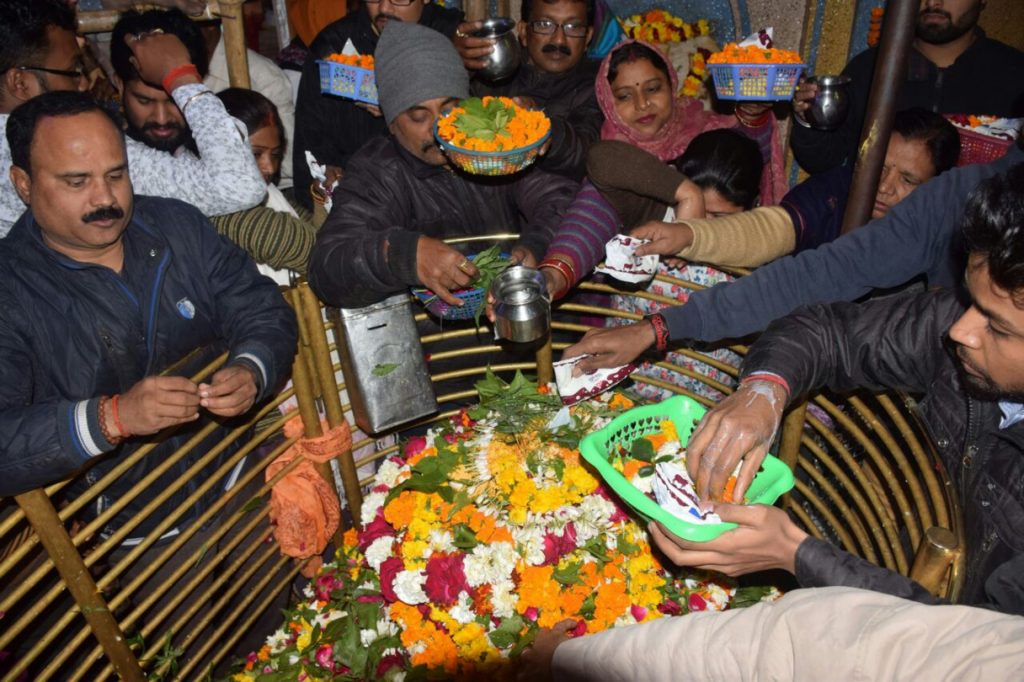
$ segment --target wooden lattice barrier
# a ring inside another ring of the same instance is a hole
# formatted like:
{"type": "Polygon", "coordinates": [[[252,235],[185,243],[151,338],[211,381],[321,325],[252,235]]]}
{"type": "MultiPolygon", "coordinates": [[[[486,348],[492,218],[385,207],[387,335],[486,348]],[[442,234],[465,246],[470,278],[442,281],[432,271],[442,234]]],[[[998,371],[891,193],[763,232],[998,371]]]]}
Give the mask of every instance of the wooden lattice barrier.
{"type": "MultiPolygon", "coordinates": [[[[94,513],[103,492],[120,477],[130,474],[159,442],[155,439],[75,496],[77,478],[0,502],[0,651],[11,652],[0,669],[3,678],[102,680],[118,676],[125,678],[195,679],[225,669],[251,639],[267,635],[277,624],[273,617],[303,565],[280,555],[269,536],[266,499],[271,485],[298,463],[298,459],[265,483],[264,468],[299,438],[283,436],[285,418],[277,408],[295,398],[305,437],[321,435],[321,419],[332,427],[353,419],[337,354],[338,328],[304,283],[284,293],[299,315],[300,337],[290,387],[221,434],[215,446],[195,458],[186,475],[162,490],[151,489],[162,472],[187,457],[207,433],[202,433],[152,468],[122,499],[94,513]],[[167,538],[193,503],[244,459],[246,463],[234,486],[193,522],[167,538]],[[131,499],[142,494],[153,496],[140,513],[108,536],[103,529],[131,499]],[[150,518],[163,500],[182,489],[190,494],[183,505],[157,519],[150,518]],[[133,545],[121,544],[146,520],[156,524],[133,545]],[[213,475],[198,476],[214,461],[220,462],[213,475]]],[[[902,397],[882,394],[836,400],[822,395],[788,413],[778,453],[797,472],[797,488],[781,502],[809,532],[899,573],[912,574],[934,592],[955,598],[961,579],[962,555],[950,546],[963,545],[959,510],[929,439],[902,397]]],[[[595,316],[629,321],[638,315],[594,303],[567,302],[555,308],[552,341],[525,357],[510,358],[491,368],[505,373],[520,369],[551,379],[551,351],[561,351],[595,323],[595,316]]],[[[689,396],[705,404],[732,390],[737,367],[703,352],[685,349],[680,356],[718,371],[717,379],[706,376],[701,366],[660,362],[678,381],[635,375],[636,382],[689,396]]],[[[472,329],[449,329],[423,337],[425,350],[440,341],[460,346],[448,355],[466,362],[465,368],[432,376],[439,403],[474,402],[476,393],[456,386],[457,379],[482,375],[487,367],[478,358],[495,349],[472,329]]],[[[351,452],[338,453],[336,467],[317,465],[328,482],[341,481],[339,492],[357,519],[362,489],[372,481],[373,463],[398,451],[399,445],[394,441],[354,460],[351,452]]],[[[356,438],[351,451],[362,451],[388,433],[356,438]]],[[[585,283],[579,288],[593,294],[621,293],[603,284],[585,283]]],[[[192,376],[196,381],[213,373],[226,359],[224,355],[192,376]]],[[[658,295],[641,292],[629,294],[654,301],[673,302],[658,295]]],[[[735,344],[729,348],[742,356],[746,348],[735,344]]],[[[423,421],[444,418],[451,410],[423,421]]]]}

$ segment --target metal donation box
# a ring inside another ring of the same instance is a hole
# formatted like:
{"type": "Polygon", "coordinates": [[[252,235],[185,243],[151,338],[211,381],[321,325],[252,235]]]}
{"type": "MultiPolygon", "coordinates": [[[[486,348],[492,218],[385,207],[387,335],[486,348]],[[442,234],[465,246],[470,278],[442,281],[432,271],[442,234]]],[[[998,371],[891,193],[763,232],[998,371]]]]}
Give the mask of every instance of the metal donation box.
{"type": "Polygon", "coordinates": [[[356,309],[339,309],[340,359],[356,424],[367,433],[376,433],[436,412],[438,407],[412,311],[408,294],[397,294],[379,303],[356,309]]]}

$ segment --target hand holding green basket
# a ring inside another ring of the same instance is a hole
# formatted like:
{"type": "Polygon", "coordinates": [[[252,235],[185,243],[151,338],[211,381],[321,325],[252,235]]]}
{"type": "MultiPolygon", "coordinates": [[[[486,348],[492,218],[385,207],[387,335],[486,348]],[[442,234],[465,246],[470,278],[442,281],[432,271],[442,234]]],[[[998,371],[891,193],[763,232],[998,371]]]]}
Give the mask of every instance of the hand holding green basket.
{"type": "MultiPolygon", "coordinates": [[[[669,422],[683,447],[688,442],[694,427],[707,411],[699,404],[686,396],[676,396],[659,404],[637,407],[615,418],[606,427],[584,437],[580,444],[580,453],[594,467],[605,482],[627,504],[647,520],[659,522],[670,531],[683,539],[698,542],[711,541],[737,525],[733,523],[704,523],[690,522],[669,512],[634,484],[635,476],[630,471],[629,463],[622,460],[639,460],[650,469],[638,473],[639,477],[653,476],[656,459],[656,447],[641,444],[645,439],[663,434],[663,422],[669,422]]],[[[793,474],[785,464],[773,456],[768,454],[746,494],[744,502],[748,504],[771,504],[794,486],[793,474]]],[[[633,472],[639,468],[634,463],[633,472]]]]}

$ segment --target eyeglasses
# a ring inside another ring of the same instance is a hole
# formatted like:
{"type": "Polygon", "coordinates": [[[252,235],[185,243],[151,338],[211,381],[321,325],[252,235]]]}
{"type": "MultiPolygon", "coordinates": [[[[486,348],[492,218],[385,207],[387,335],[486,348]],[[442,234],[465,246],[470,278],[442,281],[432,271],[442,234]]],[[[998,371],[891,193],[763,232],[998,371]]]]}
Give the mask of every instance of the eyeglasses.
{"type": "Polygon", "coordinates": [[[554,34],[559,27],[561,27],[565,36],[572,38],[582,38],[586,36],[589,26],[585,23],[578,24],[570,22],[564,23],[560,23],[547,19],[543,19],[534,21],[529,24],[532,31],[537,34],[546,35],[554,34]]]}
{"type": "MultiPolygon", "coordinates": [[[[389,0],[390,4],[401,7],[408,6],[412,4],[417,0],[389,0]]],[[[371,4],[378,4],[383,0],[362,0],[366,3],[371,4]]]]}
{"type": "Polygon", "coordinates": [[[43,72],[49,74],[66,77],[72,79],[78,80],[86,77],[84,68],[80,67],[74,70],[65,70],[33,66],[18,66],[17,68],[24,71],[29,70],[43,72]]]}

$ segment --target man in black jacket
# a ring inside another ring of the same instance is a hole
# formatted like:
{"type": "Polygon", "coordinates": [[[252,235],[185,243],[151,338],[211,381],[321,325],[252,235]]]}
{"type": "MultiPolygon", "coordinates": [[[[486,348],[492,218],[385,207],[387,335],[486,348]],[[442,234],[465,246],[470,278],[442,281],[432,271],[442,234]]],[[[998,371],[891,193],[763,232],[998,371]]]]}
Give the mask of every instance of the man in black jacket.
{"type": "MultiPolygon", "coordinates": [[[[147,437],[169,427],[179,427],[148,455],[104,489],[93,507],[99,514],[213,421],[231,420],[274,391],[289,372],[296,345],[295,317],[272,281],[261,276],[245,253],[219,235],[197,209],[176,200],[133,196],[120,126],[87,94],[54,91],[32,99],[12,113],[6,130],[13,158],[12,181],[29,208],[0,243],[0,447],[0,497],[20,493],[88,469],[71,487],[72,494],[113,470],[122,459],[146,444],[147,437]],[[186,378],[227,350],[227,364],[199,385],[186,378]],[[195,350],[189,365],[164,377],[161,373],[195,350]]],[[[135,497],[103,528],[106,536],[130,520],[141,521],[133,533],[144,535],[184,502],[204,475],[188,480],[182,474],[226,434],[218,428],[135,497]],[[173,494],[156,510],[141,514],[148,501],[170,490],[173,494]]],[[[217,484],[179,520],[179,528],[192,520],[226,489],[217,484]]],[[[203,470],[213,472],[227,454],[222,453],[203,470]]]]}
{"type": "Polygon", "coordinates": [[[423,285],[453,305],[462,305],[449,291],[468,285],[478,272],[460,251],[440,241],[447,237],[519,232],[519,241],[511,248],[512,256],[534,266],[542,257],[564,211],[578,188],[575,181],[534,168],[506,177],[478,177],[454,171],[434,141],[433,129],[440,112],[468,95],[468,75],[452,43],[435,32],[416,24],[394,22],[384,31],[377,49],[376,74],[381,107],[392,135],[369,141],[352,159],[334,195],[334,206],[317,239],[309,269],[310,284],[321,300],[343,308],[370,305],[411,286],[423,285]]]}
{"type": "Polygon", "coordinates": [[[328,178],[340,178],[352,156],[366,141],[387,133],[387,127],[377,108],[332,95],[321,94],[318,60],[342,51],[348,42],[361,56],[374,54],[380,34],[389,21],[417,22],[451,38],[463,16],[460,11],[444,8],[428,0],[365,0],[357,11],[329,25],[321,31],[310,47],[310,53],[303,67],[296,105],[295,141],[292,145],[293,165],[297,200],[307,208],[313,209],[309,190],[312,180],[305,156],[305,151],[310,151],[319,163],[328,166],[328,178]]]}
{"type": "MultiPolygon", "coordinates": [[[[513,97],[520,105],[543,110],[552,121],[551,146],[537,165],[545,170],[581,180],[586,170],[586,152],[599,137],[603,116],[597,101],[594,86],[599,64],[584,57],[593,33],[594,0],[523,0],[518,28],[520,41],[524,49],[524,62],[509,80],[496,84],[488,83],[476,77],[471,86],[474,95],[496,95],[513,97]]],[[[467,36],[483,22],[462,23],[455,35],[454,42],[468,69],[485,67],[492,41],[467,36]]]]}
{"type": "MultiPolygon", "coordinates": [[[[1015,75],[1024,71],[1024,53],[988,37],[976,26],[986,0],[921,0],[916,29],[916,38],[910,51],[906,77],[899,90],[896,110],[921,107],[943,114],[970,114],[1015,117],[1024,116],[1024,81],[1015,75]]],[[[801,86],[794,99],[795,124],[791,138],[791,146],[801,167],[811,173],[818,173],[855,160],[863,124],[878,50],[873,48],[856,55],[845,67],[843,74],[851,77],[849,115],[837,130],[829,132],[810,129],[801,117],[816,93],[816,87],[806,84],[801,86]]]]}
{"type": "MultiPolygon", "coordinates": [[[[805,308],[773,324],[752,348],[744,364],[740,389],[705,416],[691,440],[686,461],[702,499],[720,498],[728,475],[743,461],[734,496],[741,498],[777,431],[786,402],[822,385],[838,391],[896,389],[923,394],[918,407],[957,491],[964,513],[967,560],[962,601],[1024,616],[1024,238],[1024,163],[981,183],[969,200],[961,223],[969,256],[965,279],[971,302],[966,309],[950,292],[933,292],[859,305],[843,303],[805,308]]],[[[924,602],[938,601],[913,581],[846,553],[801,531],[782,510],[768,506],[738,506],[712,503],[721,518],[740,526],[709,543],[689,543],[654,526],[655,541],[675,563],[739,574],[775,567],[790,570],[803,587],[844,586],[870,589],[924,602]]]]}

